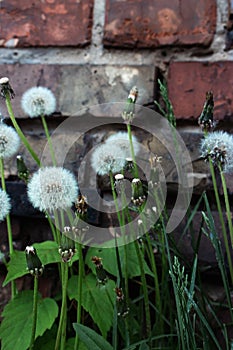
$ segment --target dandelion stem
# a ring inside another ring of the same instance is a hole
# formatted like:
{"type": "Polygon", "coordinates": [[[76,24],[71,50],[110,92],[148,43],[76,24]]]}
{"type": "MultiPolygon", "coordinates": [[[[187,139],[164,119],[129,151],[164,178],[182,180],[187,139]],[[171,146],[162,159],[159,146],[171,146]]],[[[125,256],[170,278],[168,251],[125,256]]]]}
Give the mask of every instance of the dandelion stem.
{"type": "Polygon", "coordinates": [[[30,145],[27,139],[23,133],[15,118],[13,111],[9,92],[7,92],[5,98],[7,109],[11,120],[14,127],[22,141],[25,146],[32,157],[38,165],[39,166],[41,166],[40,160],[30,145]]]}
{"type": "Polygon", "coordinates": [[[56,160],[54,151],[51,139],[48,128],[46,120],[44,115],[42,115],[41,118],[43,126],[45,133],[49,146],[51,158],[54,166],[56,166],[56,160]]]}
{"type": "MultiPolygon", "coordinates": [[[[7,228],[8,237],[9,251],[10,257],[11,257],[14,251],[12,233],[12,229],[10,215],[11,214],[7,214],[6,218],[7,228]]],[[[0,157],[0,172],[2,189],[6,192],[6,186],[4,174],[4,162],[2,157],[0,157]]],[[[17,290],[16,292],[16,287],[14,279],[12,282],[11,280],[11,297],[12,299],[15,297],[17,290]]]]}
{"type": "Polygon", "coordinates": [[[139,175],[138,174],[138,170],[136,162],[134,149],[133,144],[132,135],[131,126],[128,122],[127,124],[127,130],[129,138],[131,154],[133,160],[134,170],[133,168],[134,172],[134,175],[137,179],[139,175]]]}
{"type": "MultiPolygon", "coordinates": [[[[82,291],[83,273],[84,266],[83,259],[82,250],[82,246],[79,242],[78,244],[78,248],[79,264],[78,286],[78,301],[77,308],[77,323],[79,324],[81,323],[82,305],[82,291]]],[[[78,350],[79,348],[79,338],[76,332],[74,350],[78,350]]]]}
{"type": "Polygon", "coordinates": [[[36,332],[37,315],[38,297],[38,276],[34,276],[34,285],[33,302],[33,320],[32,327],[31,338],[29,350],[31,350],[34,348],[34,344],[36,332]]]}
{"type": "Polygon", "coordinates": [[[225,204],[227,217],[229,230],[231,242],[232,248],[233,246],[233,231],[232,220],[230,207],[228,195],[227,190],[226,182],[224,174],[222,170],[223,169],[220,169],[220,173],[223,189],[225,204]]]}

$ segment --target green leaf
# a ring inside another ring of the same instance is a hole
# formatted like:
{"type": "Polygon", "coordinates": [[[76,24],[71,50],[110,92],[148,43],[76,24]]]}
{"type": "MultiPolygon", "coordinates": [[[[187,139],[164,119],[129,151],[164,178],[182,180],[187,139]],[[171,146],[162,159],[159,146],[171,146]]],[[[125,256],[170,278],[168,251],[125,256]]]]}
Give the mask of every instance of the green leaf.
{"type": "Polygon", "coordinates": [[[41,336],[36,339],[33,350],[54,350],[56,339],[57,330],[57,326],[54,324],[52,328],[49,330],[48,330],[41,336]]]}
{"type": "MultiPolygon", "coordinates": [[[[113,307],[115,300],[115,294],[114,292],[115,284],[112,280],[108,280],[106,284],[102,286],[97,285],[96,277],[92,273],[83,278],[82,291],[82,305],[86,311],[90,314],[93,320],[98,326],[100,330],[105,338],[107,334],[112,325],[113,315],[113,307]]],[[[72,276],[68,283],[68,295],[70,299],[74,299],[78,300],[78,280],[77,276],[72,276]]]]}
{"type": "MultiPolygon", "coordinates": [[[[69,338],[66,343],[65,350],[74,350],[75,338],[69,338]]],[[[79,341],[79,345],[78,350],[88,350],[88,349],[82,341],[79,341]]]]}
{"type": "MultiPolygon", "coordinates": [[[[106,248],[90,247],[87,253],[85,261],[86,263],[95,275],[95,266],[90,259],[94,256],[101,257],[104,269],[108,272],[114,276],[118,276],[118,272],[116,254],[115,248],[106,248]]],[[[127,272],[128,278],[136,277],[141,275],[140,267],[138,263],[137,253],[135,248],[134,243],[131,243],[125,246],[119,246],[119,251],[123,277],[125,277],[125,249],[126,247],[127,263],[127,272]]],[[[145,260],[144,263],[144,270],[146,274],[153,276],[153,275],[145,260]]]]}
{"type": "MultiPolygon", "coordinates": [[[[30,341],[33,317],[33,291],[23,291],[17,295],[14,299],[7,304],[2,314],[4,318],[0,327],[0,337],[2,340],[2,350],[25,350],[30,346],[30,341]]],[[[49,298],[44,299],[38,294],[38,311],[36,333],[36,338],[42,335],[46,330],[51,328],[58,314],[58,307],[55,301],[49,298]]]]}
{"type": "MultiPolygon", "coordinates": [[[[28,274],[26,261],[25,252],[19,251],[14,251],[8,264],[8,273],[4,282],[3,285],[4,286],[11,281],[15,279],[23,276],[28,274]]],[[[58,246],[56,242],[52,241],[47,241],[40,243],[36,243],[33,245],[36,249],[38,256],[44,266],[48,264],[61,262],[61,258],[58,252],[58,246]]],[[[72,262],[78,259],[78,255],[76,253],[72,259],[72,262]]]]}
{"type": "Polygon", "coordinates": [[[113,350],[113,347],[102,337],[94,331],[91,329],[87,327],[80,324],[74,323],[73,326],[78,335],[83,343],[85,344],[88,349],[97,350],[113,350]]]}

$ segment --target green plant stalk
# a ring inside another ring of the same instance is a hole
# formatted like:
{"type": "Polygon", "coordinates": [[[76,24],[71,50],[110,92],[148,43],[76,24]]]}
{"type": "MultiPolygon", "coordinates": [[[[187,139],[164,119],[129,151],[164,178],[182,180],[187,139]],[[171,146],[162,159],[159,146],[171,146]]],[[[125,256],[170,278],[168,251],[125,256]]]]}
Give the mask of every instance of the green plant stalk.
{"type": "Polygon", "coordinates": [[[50,153],[53,164],[53,166],[56,166],[57,162],[56,161],[55,155],[52,143],[50,135],[47,124],[46,120],[44,115],[42,115],[41,118],[43,126],[47,140],[49,145],[50,153]]]}
{"type": "MultiPolygon", "coordinates": [[[[11,223],[10,214],[7,214],[6,219],[7,227],[8,241],[9,247],[9,251],[10,257],[11,257],[14,251],[12,233],[12,228],[11,223]]],[[[4,162],[2,157],[0,157],[0,171],[2,190],[4,190],[6,193],[6,186],[4,174],[4,162]]],[[[11,281],[11,298],[13,299],[17,293],[15,281],[11,281]]]]}
{"type": "Polygon", "coordinates": [[[131,126],[128,122],[127,124],[127,129],[130,145],[131,155],[133,160],[134,170],[134,175],[137,179],[139,175],[138,173],[138,170],[136,162],[134,149],[133,145],[132,136],[131,126]]]}
{"type": "Polygon", "coordinates": [[[37,315],[38,299],[38,277],[36,276],[34,276],[34,285],[33,302],[33,314],[32,327],[31,338],[30,343],[29,350],[31,350],[34,348],[34,344],[36,332],[37,315]]]}
{"type": "Polygon", "coordinates": [[[230,274],[231,278],[231,282],[233,285],[233,268],[232,263],[231,256],[227,234],[224,220],[221,205],[218,190],[217,185],[216,178],[214,170],[213,164],[210,158],[209,159],[209,164],[214,190],[217,207],[220,221],[222,229],[223,237],[226,251],[229,267],[230,274]]]}
{"type": "MultiPolygon", "coordinates": [[[[79,265],[78,286],[78,297],[77,304],[77,324],[79,324],[81,323],[82,305],[82,286],[83,278],[84,266],[82,249],[82,245],[79,243],[78,242],[78,247],[79,265]]],[[[79,338],[77,333],[76,332],[75,341],[74,350],[78,350],[79,346],[79,338]]]]}
{"type": "Polygon", "coordinates": [[[60,315],[58,330],[56,339],[55,348],[54,350],[58,350],[60,349],[60,345],[63,344],[66,332],[65,333],[66,323],[64,322],[65,320],[65,314],[67,311],[67,295],[68,275],[68,263],[65,263],[61,262],[61,266],[62,284],[62,303],[60,315]]]}
{"type": "Polygon", "coordinates": [[[220,173],[222,184],[224,196],[226,211],[228,223],[229,230],[231,242],[231,248],[233,248],[233,230],[231,214],[230,206],[229,201],[227,189],[225,177],[223,172],[221,168],[220,169],[220,173]]]}
{"type": "Polygon", "coordinates": [[[22,142],[25,146],[30,154],[37,164],[39,166],[41,166],[41,163],[38,157],[32,148],[27,139],[23,133],[15,118],[12,107],[10,96],[9,92],[7,92],[5,98],[5,100],[8,112],[13,125],[19,136],[22,142]]]}

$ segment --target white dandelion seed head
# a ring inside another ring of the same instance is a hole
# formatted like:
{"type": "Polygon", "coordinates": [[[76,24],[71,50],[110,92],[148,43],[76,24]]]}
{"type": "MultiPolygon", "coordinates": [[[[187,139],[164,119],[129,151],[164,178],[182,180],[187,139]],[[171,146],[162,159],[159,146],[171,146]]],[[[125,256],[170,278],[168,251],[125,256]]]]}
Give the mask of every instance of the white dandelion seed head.
{"type": "Polygon", "coordinates": [[[54,95],[51,90],[45,87],[32,87],[24,93],[22,97],[21,104],[23,111],[32,118],[39,117],[43,115],[50,115],[55,112],[56,106],[56,100],[54,95]]]}
{"type": "Polygon", "coordinates": [[[3,221],[5,218],[9,213],[11,209],[10,198],[9,196],[4,190],[0,189],[0,221],[3,221]]]}
{"type": "Polygon", "coordinates": [[[201,156],[206,160],[209,156],[212,160],[214,165],[218,165],[220,163],[224,172],[233,172],[233,136],[223,131],[217,131],[208,134],[204,139],[202,139],[200,148],[201,156]]]}
{"type": "Polygon", "coordinates": [[[126,155],[124,151],[122,150],[116,145],[105,143],[96,148],[93,153],[91,159],[91,164],[96,173],[100,175],[105,175],[111,173],[109,172],[116,173],[120,172],[123,168],[125,164],[126,160],[126,155]]]}
{"type": "Polygon", "coordinates": [[[65,209],[70,208],[77,198],[78,194],[78,186],[74,176],[70,171],[65,169],[61,167],[44,167],[46,168],[39,169],[32,177],[28,185],[28,195],[29,199],[33,206],[41,211],[53,211],[57,209],[65,209]]]}
{"type": "MultiPolygon", "coordinates": [[[[105,143],[112,145],[116,145],[122,150],[126,153],[126,158],[127,158],[131,157],[131,153],[129,137],[127,132],[118,132],[108,137],[105,143]]],[[[132,141],[134,150],[134,154],[136,155],[139,153],[140,149],[140,144],[137,139],[136,136],[132,135],[132,141]]]]}
{"type": "Polygon", "coordinates": [[[5,158],[9,158],[14,155],[18,151],[20,144],[20,139],[16,131],[11,127],[3,123],[0,123],[0,157],[5,158]]]}

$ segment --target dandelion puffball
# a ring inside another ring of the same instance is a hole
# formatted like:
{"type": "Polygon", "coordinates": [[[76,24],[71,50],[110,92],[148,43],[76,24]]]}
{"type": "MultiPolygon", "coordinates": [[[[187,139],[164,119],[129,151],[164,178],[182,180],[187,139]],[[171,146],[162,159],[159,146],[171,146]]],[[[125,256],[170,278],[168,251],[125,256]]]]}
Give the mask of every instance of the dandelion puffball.
{"type": "Polygon", "coordinates": [[[228,172],[232,172],[233,168],[233,136],[225,132],[221,131],[217,131],[208,134],[204,139],[202,139],[200,148],[201,156],[206,160],[209,156],[212,160],[215,166],[221,165],[223,171],[228,172]]]}
{"type": "Polygon", "coordinates": [[[57,209],[65,209],[70,208],[77,198],[78,194],[78,186],[76,180],[74,176],[70,171],[65,169],[61,167],[46,167],[38,170],[32,177],[28,184],[28,195],[29,199],[33,206],[41,211],[53,211],[57,209]]]}
{"type": "Polygon", "coordinates": [[[16,131],[10,126],[5,125],[7,124],[1,123],[0,124],[0,157],[4,159],[5,158],[9,158],[14,155],[18,151],[20,144],[20,139],[16,131]]]}
{"type": "Polygon", "coordinates": [[[46,115],[50,115],[55,112],[56,106],[56,100],[54,95],[51,90],[45,87],[32,87],[24,93],[22,97],[21,104],[23,111],[32,118],[38,117],[46,115]]]}
{"type": "MultiPolygon", "coordinates": [[[[113,145],[115,144],[116,145],[122,150],[126,153],[126,158],[132,156],[131,153],[130,143],[128,133],[126,132],[118,132],[114,134],[110,136],[109,136],[105,142],[107,144],[113,145]]],[[[132,141],[134,150],[134,154],[136,155],[138,154],[140,149],[140,145],[137,139],[133,134],[132,136],[132,141]]]]}
{"type": "Polygon", "coordinates": [[[0,221],[3,221],[5,218],[9,213],[11,209],[10,198],[9,196],[4,190],[0,189],[0,221]]]}
{"type": "Polygon", "coordinates": [[[116,145],[105,143],[96,148],[92,154],[91,160],[91,164],[96,173],[100,175],[105,175],[111,173],[109,172],[116,173],[120,172],[123,168],[126,162],[126,156],[125,152],[116,145]]]}

